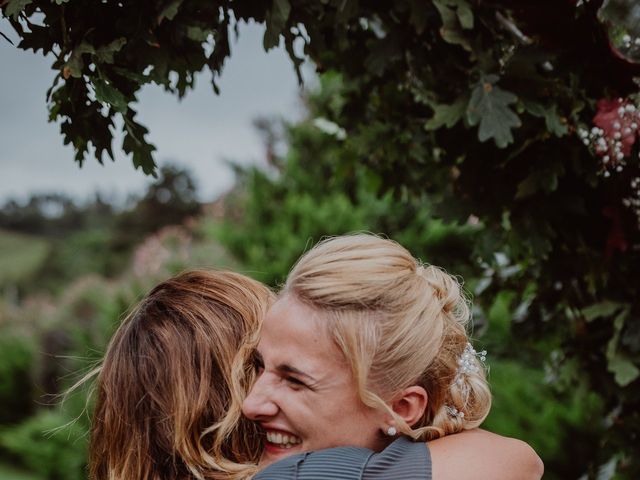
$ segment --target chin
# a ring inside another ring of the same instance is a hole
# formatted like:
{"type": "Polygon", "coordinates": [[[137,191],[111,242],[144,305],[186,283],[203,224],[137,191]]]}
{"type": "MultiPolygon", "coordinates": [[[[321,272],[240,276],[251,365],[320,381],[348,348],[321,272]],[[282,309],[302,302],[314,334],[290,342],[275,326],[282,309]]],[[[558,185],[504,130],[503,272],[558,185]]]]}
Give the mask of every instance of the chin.
{"type": "Polygon", "coordinates": [[[259,467],[262,468],[266,467],[280,460],[295,454],[301,453],[305,451],[300,444],[289,448],[283,448],[267,443],[264,447],[262,455],[259,462],[259,467]]]}

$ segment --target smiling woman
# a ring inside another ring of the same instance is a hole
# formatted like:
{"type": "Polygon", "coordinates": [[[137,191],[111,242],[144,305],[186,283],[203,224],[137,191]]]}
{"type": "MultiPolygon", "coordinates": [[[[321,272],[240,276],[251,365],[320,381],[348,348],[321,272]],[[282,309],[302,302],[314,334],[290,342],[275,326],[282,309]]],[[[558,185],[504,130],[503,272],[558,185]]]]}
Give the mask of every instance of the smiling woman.
{"type": "Polygon", "coordinates": [[[297,451],[310,451],[334,446],[349,445],[382,449],[386,445],[377,438],[378,424],[382,421],[381,412],[368,407],[359,399],[358,390],[350,368],[331,338],[323,328],[319,328],[318,312],[290,296],[285,296],[270,310],[263,324],[258,351],[258,370],[260,375],[251,393],[244,403],[244,413],[252,419],[260,422],[267,439],[263,455],[264,464],[270,463],[297,451]]]}
{"type": "MultiPolygon", "coordinates": [[[[433,442],[433,448],[425,449],[424,443],[411,443],[406,439],[427,441],[478,427],[489,412],[491,397],[479,356],[470,344],[465,329],[470,311],[457,280],[436,267],[422,265],[397,243],[371,235],[353,235],[329,239],[320,243],[301,258],[290,274],[280,298],[269,311],[263,324],[256,360],[258,378],[243,405],[244,414],[259,424],[267,439],[260,465],[268,465],[294,453],[348,445],[362,448],[338,449],[344,472],[351,467],[365,474],[367,466],[394,464],[414,472],[414,476],[404,476],[387,468],[382,478],[431,478],[432,459],[435,478],[445,478],[457,468],[456,462],[446,461],[452,446],[465,453],[464,443],[469,441],[472,452],[482,450],[482,442],[490,446],[489,456],[477,463],[481,471],[484,460],[492,478],[540,478],[541,466],[534,452],[520,442],[484,432],[446,445],[433,442]],[[516,463],[507,468],[500,458],[506,451],[517,452],[516,463]],[[412,465],[423,473],[416,477],[412,465]]],[[[298,478],[296,473],[304,463],[312,472],[321,465],[317,455],[303,455],[265,470],[260,478],[298,478]]],[[[472,474],[477,477],[479,470],[474,468],[472,474]]]]}

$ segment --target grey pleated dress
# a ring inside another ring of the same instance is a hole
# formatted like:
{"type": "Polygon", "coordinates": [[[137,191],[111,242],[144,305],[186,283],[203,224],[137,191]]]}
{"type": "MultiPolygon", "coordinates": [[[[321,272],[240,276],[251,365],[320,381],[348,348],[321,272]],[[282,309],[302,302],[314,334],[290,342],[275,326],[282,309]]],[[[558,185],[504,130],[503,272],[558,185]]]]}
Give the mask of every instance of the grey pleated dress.
{"type": "Polygon", "coordinates": [[[355,447],[340,447],[294,455],[271,465],[255,476],[253,480],[432,480],[431,460],[428,448],[424,442],[414,442],[405,437],[400,437],[379,454],[368,449],[355,447]]]}

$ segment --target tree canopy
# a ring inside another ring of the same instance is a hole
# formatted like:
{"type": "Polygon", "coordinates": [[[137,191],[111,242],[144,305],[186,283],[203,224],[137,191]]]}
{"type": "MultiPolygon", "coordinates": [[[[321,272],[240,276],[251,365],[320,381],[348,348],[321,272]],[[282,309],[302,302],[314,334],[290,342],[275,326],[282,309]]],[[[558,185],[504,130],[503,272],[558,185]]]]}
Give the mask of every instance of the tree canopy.
{"type": "Polygon", "coordinates": [[[194,85],[194,74],[207,67],[212,72],[214,91],[239,21],[265,23],[264,49],[284,43],[296,70],[307,56],[327,79],[320,123],[340,136],[350,154],[324,160],[331,175],[348,178],[356,170],[365,173],[370,192],[414,201],[427,198],[439,216],[461,222],[478,221],[486,227],[470,258],[485,280],[476,291],[481,301],[505,286],[513,291],[514,322],[520,323],[528,336],[547,339],[556,348],[549,368],[571,388],[582,382],[601,394],[609,414],[601,420],[609,432],[594,463],[610,465],[631,479],[640,472],[640,463],[632,457],[640,428],[640,306],[640,167],[637,139],[639,130],[640,14],[634,0],[542,0],[537,2],[450,0],[376,2],[359,0],[250,0],[218,1],[190,0],[150,1],[4,0],[1,8],[20,38],[19,48],[53,54],[56,77],[47,95],[51,121],[59,121],[65,143],[73,143],[79,165],[93,154],[99,162],[113,155],[112,134],[119,116],[124,133],[122,147],[138,169],[154,174],[153,146],[144,138],[148,130],[136,121],[135,100],[140,87],[152,82],[181,97],[194,85]]]}

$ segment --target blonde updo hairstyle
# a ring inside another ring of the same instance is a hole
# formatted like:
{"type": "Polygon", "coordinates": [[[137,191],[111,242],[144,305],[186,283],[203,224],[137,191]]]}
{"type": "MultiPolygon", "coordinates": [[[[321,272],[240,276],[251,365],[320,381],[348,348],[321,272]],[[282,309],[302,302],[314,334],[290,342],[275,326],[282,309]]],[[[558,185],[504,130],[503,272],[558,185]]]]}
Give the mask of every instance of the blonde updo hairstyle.
{"type": "Polygon", "coordinates": [[[459,362],[469,342],[465,328],[471,315],[459,281],[438,267],[422,264],[398,243],[370,234],[355,234],[326,239],[302,256],[290,273],[282,293],[292,296],[319,313],[334,341],[350,365],[358,385],[360,397],[365,405],[387,411],[395,420],[398,431],[417,440],[428,440],[479,426],[488,414],[491,403],[491,394],[485,378],[484,366],[475,355],[471,356],[476,368],[458,377],[459,362]],[[422,386],[428,394],[428,403],[424,415],[411,427],[387,405],[401,390],[414,385],[422,386]]]}

